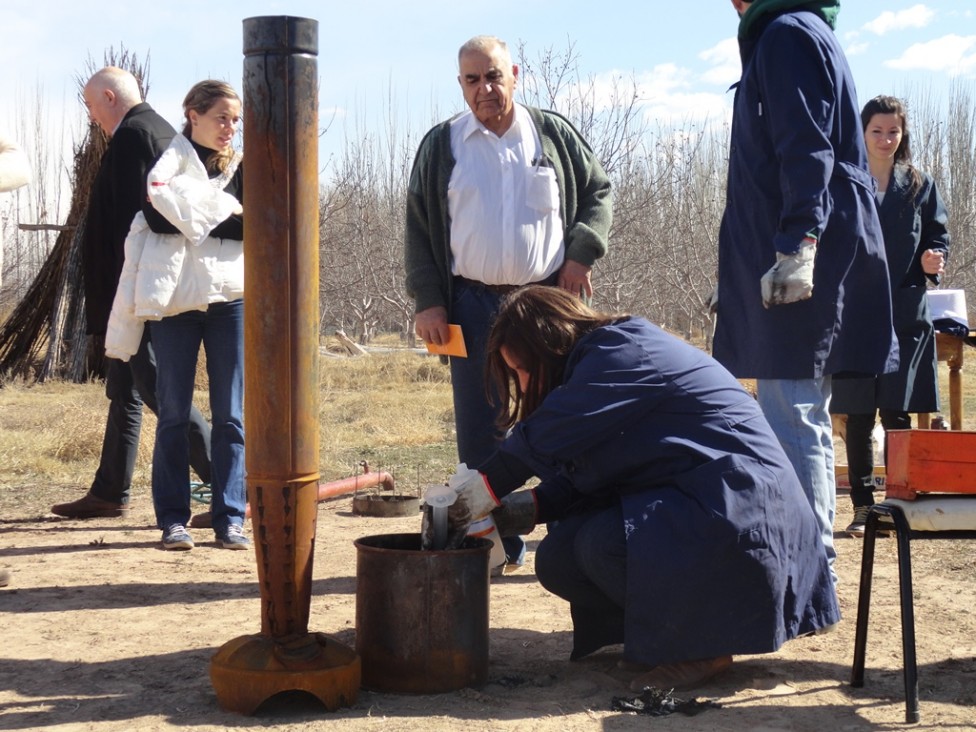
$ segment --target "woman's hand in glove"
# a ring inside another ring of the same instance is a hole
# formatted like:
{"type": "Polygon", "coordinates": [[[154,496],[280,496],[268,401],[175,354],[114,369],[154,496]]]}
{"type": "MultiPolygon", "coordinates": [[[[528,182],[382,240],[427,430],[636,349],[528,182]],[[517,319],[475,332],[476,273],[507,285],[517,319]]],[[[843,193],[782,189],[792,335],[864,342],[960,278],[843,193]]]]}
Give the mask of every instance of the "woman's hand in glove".
{"type": "MultiPolygon", "coordinates": [[[[458,549],[464,540],[471,523],[486,516],[500,505],[487,483],[485,477],[476,470],[470,469],[462,462],[457,467],[455,474],[449,479],[448,486],[455,494],[454,500],[447,506],[447,537],[445,549],[458,549]]],[[[424,509],[422,525],[422,545],[425,549],[431,546],[433,535],[433,509],[428,505],[424,509]]],[[[429,504],[433,503],[424,499],[429,504]]]]}

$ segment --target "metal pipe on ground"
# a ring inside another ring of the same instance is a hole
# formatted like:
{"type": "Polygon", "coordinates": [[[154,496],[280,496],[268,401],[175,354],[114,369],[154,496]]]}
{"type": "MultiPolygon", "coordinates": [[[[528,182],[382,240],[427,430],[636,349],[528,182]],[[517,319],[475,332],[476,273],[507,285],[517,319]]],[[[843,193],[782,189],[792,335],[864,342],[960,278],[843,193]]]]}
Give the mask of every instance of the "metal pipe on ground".
{"type": "MultiPolygon", "coordinates": [[[[395,491],[395,481],[392,475],[384,471],[370,472],[318,484],[317,501],[320,502],[363,490],[379,486],[383,491],[395,491]]],[[[211,514],[209,510],[192,516],[189,526],[193,528],[212,528],[211,514]]],[[[246,507],[246,517],[251,518],[251,507],[249,502],[246,507]]]]}

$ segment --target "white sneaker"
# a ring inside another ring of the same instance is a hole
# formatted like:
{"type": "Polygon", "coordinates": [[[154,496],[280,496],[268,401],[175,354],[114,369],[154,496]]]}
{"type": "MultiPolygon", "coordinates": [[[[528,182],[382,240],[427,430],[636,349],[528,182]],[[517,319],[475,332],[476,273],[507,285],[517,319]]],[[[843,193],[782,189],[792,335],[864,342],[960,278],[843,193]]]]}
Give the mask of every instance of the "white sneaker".
{"type": "Polygon", "coordinates": [[[162,544],[164,549],[169,550],[191,550],[194,546],[194,541],[183,524],[174,524],[164,529],[162,536],[162,544]]]}
{"type": "Polygon", "coordinates": [[[250,540],[245,536],[241,525],[234,524],[230,524],[224,533],[217,534],[217,541],[224,549],[239,550],[248,549],[251,545],[250,540]]]}

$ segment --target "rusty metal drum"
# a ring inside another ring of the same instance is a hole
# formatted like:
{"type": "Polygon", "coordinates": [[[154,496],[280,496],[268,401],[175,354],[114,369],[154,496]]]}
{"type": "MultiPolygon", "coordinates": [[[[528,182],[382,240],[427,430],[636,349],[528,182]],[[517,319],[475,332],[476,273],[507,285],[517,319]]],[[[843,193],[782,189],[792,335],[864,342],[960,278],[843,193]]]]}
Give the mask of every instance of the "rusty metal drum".
{"type": "Polygon", "coordinates": [[[492,544],[489,540],[468,538],[459,550],[422,551],[419,533],[367,536],[354,541],[357,551],[356,650],[362,661],[362,688],[393,693],[434,694],[483,685],[487,681],[488,663],[489,593],[489,555],[492,544]]]}

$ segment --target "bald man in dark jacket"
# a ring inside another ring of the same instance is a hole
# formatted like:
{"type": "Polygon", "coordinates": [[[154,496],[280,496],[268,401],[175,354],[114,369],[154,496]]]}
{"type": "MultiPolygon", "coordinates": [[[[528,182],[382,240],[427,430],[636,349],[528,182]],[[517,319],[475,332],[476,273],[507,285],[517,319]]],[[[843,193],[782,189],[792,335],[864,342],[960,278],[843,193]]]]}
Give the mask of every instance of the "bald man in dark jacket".
{"type": "MultiPolygon", "coordinates": [[[[148,173],[176,133],[171,125],[142,100],[137,81],[131,73],[115,67],[106,67],[95,73],[84,87],[84,99],[91,119],[111,138],[92,187],[82,244],[86,300],[87,332],[94,336],[104,336],[124,260],[124,243],[135,213],[148,205],[146,187],[148,173]]],[[[71,518],[117,517],[127,515],[132,476],[139,443],[143,403],[156,413],[156,363],[147,328],[138,352],[128,362],[106,359],[106,393],[110,404],[99,468],[87,494],[78,500],[53,506],[52,513],[71,518]]],[[[210,426],[195,407],[190,418],[190,458],[193,469],[205,484],[210,481],[210,426]]]]}

